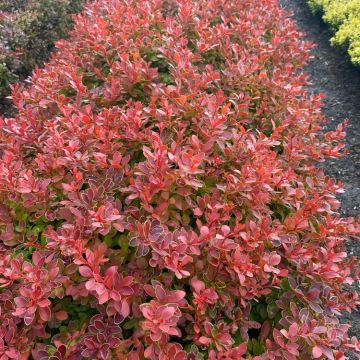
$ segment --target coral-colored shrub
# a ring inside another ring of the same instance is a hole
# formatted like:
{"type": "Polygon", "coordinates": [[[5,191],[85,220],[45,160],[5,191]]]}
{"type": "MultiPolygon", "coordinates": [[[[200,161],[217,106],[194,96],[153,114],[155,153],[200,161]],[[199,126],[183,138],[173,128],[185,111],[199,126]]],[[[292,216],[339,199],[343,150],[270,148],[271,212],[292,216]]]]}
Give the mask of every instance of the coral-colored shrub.
{"type": "Polygon", "coordinates": [[[13,90],[13,99],[18,109],[18,116],[1,120],[0,204],[0,359],[154,359],[166,360],[201,359],[343,359],[345,350],[359,351],[359,341],[347,338],[348,325],[338,323],[338,313],[352,309],[360,302],[351,287],[357,276],[357,260],[346,255],[343,242],[360,232],[356,221],[338,217],[336,194],[342,187],[316,167],[319,161],[342,154],[343,126],[332,132],[322,133],[321,96],[306,94],[306,76],[298,71],[307,59],[310,45],[299,40],[299,33],[273,0],[148,0],[140,1],[98,0],[89,5],[78,19],[71,40],[58,43],[59,51],[43,69],[35,71],[31,87],[13,90]]]}

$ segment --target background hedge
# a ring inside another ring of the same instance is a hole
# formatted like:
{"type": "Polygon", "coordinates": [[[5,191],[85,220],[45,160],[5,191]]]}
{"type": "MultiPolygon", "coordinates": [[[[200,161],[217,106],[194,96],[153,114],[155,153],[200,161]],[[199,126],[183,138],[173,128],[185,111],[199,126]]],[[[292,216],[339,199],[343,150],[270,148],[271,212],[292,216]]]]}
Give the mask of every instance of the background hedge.
{"type": "Polygon", "coordinates": [[[72,23],[72,15],[80,11],[86,0],[39,0],[35,1],[27,0],[0,0],[0,96],[5,96],[9,94],[9,84],[19,79],[23,79],[30,74],[35,65],[41,65],[49,56],[50,52],[53,48],[56,41],[61,38],[66,37],[72,23]]]}
{"type": "Polygon", "coordinates": [[[313,12],[322,14],[325,22],[329,24],[334,32],[334,36],[331,40],[331,44],[342,46],[348,49],[348,53],[352,62],[356,65],[360,65],[360,0],[307,0],[313,12]]]}

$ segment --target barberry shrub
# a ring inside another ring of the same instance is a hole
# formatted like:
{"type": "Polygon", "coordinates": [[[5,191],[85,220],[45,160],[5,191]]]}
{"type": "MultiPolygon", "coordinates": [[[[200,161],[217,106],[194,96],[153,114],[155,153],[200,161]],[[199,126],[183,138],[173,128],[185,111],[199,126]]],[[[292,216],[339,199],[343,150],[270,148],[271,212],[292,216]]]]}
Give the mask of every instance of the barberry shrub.
{"type": "Polygon", "coordinates": [[[360,352],[358,339],[347,337],[349,325],[340,323],[337,315],[355,308],[359,302],[352,285],[358,277],[357,261],[343,250],[346,240],[359,234],[359,224],[353,219],[339,217],[336,196],[343,188],[317,167],[320,161],[343,154],[344,126],[326,133],[322,131],[321,96],[306,93],[307,78],[300,70],[308,58],[309,44],[298,39],[301,35],[274,0],[146,0],[142,1],[94,0],[77,19],[70,41],[58,41],[58,51],[44,69],[35,71],[29,88],[14,87],[12,96],[19,114],[1,120],[0,143],[0,353],[1,359],[150,359],[154,360],[217,359],[345,359],[344,351],[360,352]]]}

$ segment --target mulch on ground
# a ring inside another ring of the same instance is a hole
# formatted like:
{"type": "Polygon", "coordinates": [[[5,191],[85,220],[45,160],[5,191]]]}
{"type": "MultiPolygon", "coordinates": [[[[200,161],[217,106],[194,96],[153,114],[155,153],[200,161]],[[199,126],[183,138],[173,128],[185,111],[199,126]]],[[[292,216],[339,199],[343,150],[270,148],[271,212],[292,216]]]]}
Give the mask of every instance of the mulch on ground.
{"type": "MultiPolygon", "coordinates": [[[[350,62],[345,53],[340,50],[330,46],[329,41],[332,35],[328,28],[319,17],[313,16],[307,5],[305,0],[279,0],[280,5],[289,11],[293,12],[293,18],[297,21],[298,27],[305,35],[306,40],[316,43],[316,47],[312,51],[313,56],[305,70],[309,75],[311,83],[309,90],[316,93],[326,93],[323,111],[329,121],[328,128],[334,128],[346,118],[349,120],[347,132],[346,146],[350,153],[347,157],[329,161],[324,165],[326,173],[342,182],[346,191],[340,197],[342,204],[342,215],[347,216],[360,216],[360,69],[355,68],[350,62]]],[[[352,323],[351,333],[355,335],[360,333],[360,311],[343,317],[352,323]]],[[[360,241],[355,241],[348,245],[348,254],[360,257],[360,241]]]]}

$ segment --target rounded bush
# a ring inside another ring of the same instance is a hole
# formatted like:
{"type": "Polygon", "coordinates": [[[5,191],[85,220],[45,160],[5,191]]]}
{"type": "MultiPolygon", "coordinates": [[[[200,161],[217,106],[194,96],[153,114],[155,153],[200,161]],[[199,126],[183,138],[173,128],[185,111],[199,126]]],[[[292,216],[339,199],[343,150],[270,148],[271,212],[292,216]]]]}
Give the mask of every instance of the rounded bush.
{"type": "Polygon", "coordinates": [[[353,219],[339,218],[336,194],[342,191],[341,185],[323,174],[317,163],[343,154],[343,125],[327,133],[321,131],[325,120],[320,110],[322,96],[306,93],[307,77],[299,71],[308,58],[309,43],[301,42],[299,33],[274,0],[146,0],[142,1],[94,0],[77,19],[70,41],[58,41],[58,51],[44,69],[35,71],[29,88],[14,87],[12,96],[19,114],[0,120],[0,359],[150,359],[154,360],[217,359],[344,359],[344,350],[359,351],[359,340],[347,337],[348,325],[339,323],[338,314],[354,309],[359,302],[351,286],[358,277],[357,261],[343,250],[346,240],[359,234],[359,224],[353,219]]]}

